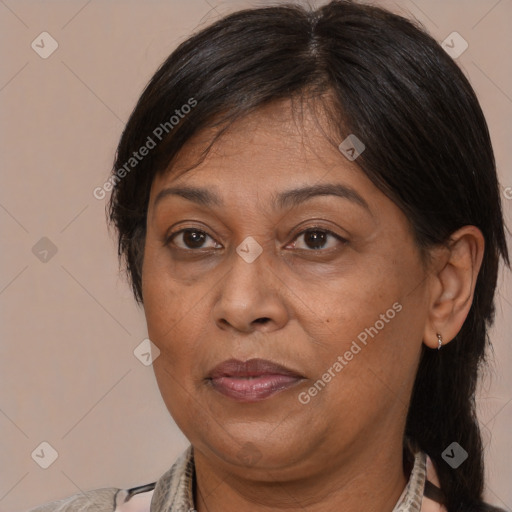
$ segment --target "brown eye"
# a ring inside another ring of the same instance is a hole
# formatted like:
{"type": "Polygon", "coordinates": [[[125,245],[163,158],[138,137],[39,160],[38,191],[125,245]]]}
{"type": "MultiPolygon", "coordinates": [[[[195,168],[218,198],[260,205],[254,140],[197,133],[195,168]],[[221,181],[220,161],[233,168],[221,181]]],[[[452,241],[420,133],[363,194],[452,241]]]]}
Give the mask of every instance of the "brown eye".
{"type": "Polygon", "coordinates": [[[324,246],[329,235],[327,233],[319,231],[309,231],[304,234],[304,239],[305,243],[309,248],[314,249],[319,249],[324,246]]]}
{"type": "Polygon", "coordinates": [[[203,231],[189,228],[190,229],[184,229],[172,234],[169,238],[167,243],[172,243],[182,249],[187,249],[214,248],[218,247],[215,242],[208,234],[203,231]],[[207,239],[211,239],[214,245],[206,248],[204,245],[207,239]]]}
{"type": "Polygon", "coordinates": [[[198,248],[202,246],[206,237],[205,233],[197,231],[185,231],[183,234],[183,241],[187,247],[192,248],[198,248]]]}
{"type": "Polygon", "coordinates": [[[294,247],[300,249],[310,249],[315,250],[326,249],[330,249],[335,247],[337,243],[346,242],[343,238],[327,230],[321,229],[308,229],[299,234],[296,240],[303,239],[303,247],[297,246],[298,242],[294,242],[294,247]]]}

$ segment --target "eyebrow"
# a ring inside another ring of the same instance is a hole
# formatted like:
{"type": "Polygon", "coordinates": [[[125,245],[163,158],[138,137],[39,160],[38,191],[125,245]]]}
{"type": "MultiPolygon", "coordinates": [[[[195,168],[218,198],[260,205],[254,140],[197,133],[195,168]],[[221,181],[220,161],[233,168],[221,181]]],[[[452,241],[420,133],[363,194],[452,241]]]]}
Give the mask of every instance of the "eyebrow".
{"type": "MultiPolygon", "coordinates": [[[[368,204],[355,190],[345,185],[339,184],[330,184],[328,183],[296,188],[272,195],[272,204],[274,208],[282,209],[297,206],[308,200],[318,196],[334,196],[349,200],[363,207],[371,214],[368,204]]],[[[164,198],[171,196],[178,196],[207,207],[224,205],[222,199],[215,193],[205,188],[188,186],[180,186],[178,187],[169,187],[162,190],[157,194],[154,203],[155,208],[164,198]]]]}

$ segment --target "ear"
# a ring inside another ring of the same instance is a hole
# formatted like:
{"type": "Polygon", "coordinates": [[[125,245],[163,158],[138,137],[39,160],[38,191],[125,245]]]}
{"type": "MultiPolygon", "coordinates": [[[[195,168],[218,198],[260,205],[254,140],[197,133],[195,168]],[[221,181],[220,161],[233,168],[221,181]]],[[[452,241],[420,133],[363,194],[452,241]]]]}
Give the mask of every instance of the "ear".
{"type": "Polygon", "coordinates": [[[432,252],[432,273],[430,283],[430,300],[428,316],[423,339],[425,344],[431,348],[438,348],[438,333],[442,336],[443,345],[450,342],[459,332],[469,312],[473,299],[478,273],[482,263],[485,244],[482,232],[476,226],[464,226],[452,234],[447,247],[432,252]]]}

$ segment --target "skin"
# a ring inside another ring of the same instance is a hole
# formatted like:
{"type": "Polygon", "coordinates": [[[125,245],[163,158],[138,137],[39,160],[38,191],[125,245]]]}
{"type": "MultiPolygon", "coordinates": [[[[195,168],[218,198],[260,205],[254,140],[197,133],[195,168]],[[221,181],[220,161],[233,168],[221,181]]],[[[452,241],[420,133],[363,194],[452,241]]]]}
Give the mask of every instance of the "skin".
{"type": "Polygon", "coordinates": [[[212,134],[206,129],[185,145],[168,173],[155,177],[150,193],[144,261],[142,272],[144,306],[150,339],[161,351],[153,366],[162,396],[174,420],[193,445],[196,467],[195,505],[198,512],[296,510],[335,512],[343,502],[343,511],[392,511],[409,477],[402,469],[402,442],[407,409],[423,343],[436,350],[438,332],[446,345],[457,334],[468,313],[483,252],[483,237],[478,229],[469,225],[454,233],[448,246],[432,249],[427,265],[421,257],[405,214],[370,182],[354,162],[350,162],[325,138],[326,120],[307,109],[297,123],[287,102],[268,106],[236,122],[215,144],[205,161],[190,171],[212,134]],[[256,403],[240,403],[213,390],[206,377],[217,364],[230,358],[270,360],[300,373],[304,378],[295,386],[256,403]],[[343,355],[361,332],[374,324],[397,302],[403,307],[307,405],[300,402],[297,396],[310,388],[343,355]],[[324,194],[284,208],[273,207],[273,198],[284,190],[320,184],[340,184],[358,193],[368,208],[350,199],[324,194]],[[217,194],[222,204],[203,205],[171,193],[155,202],[162,189],[180,186],[201,187],[217,194]],[[259,258],[248,264],[235,250],[250,235],[263,248],[259,258]],[[182,234],[168,236],[186,228],[207,233],[202,242],[182,234]],[[318,243],[310,238],[314,230],[330,230],[345,241],[330,235],[318,243]]]}

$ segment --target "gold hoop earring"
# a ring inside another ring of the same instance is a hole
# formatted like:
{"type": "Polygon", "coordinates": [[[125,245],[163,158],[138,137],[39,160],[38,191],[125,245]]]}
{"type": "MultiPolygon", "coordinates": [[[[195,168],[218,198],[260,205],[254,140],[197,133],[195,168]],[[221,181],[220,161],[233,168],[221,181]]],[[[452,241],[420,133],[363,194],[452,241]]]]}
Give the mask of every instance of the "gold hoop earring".
{"type": "Polygon", "coordinates": [[[442,342],[443,343],[441,334],[437,333],[438,343],[438,348],[436,349],[440,350],[442,346],[442,342]]]}

